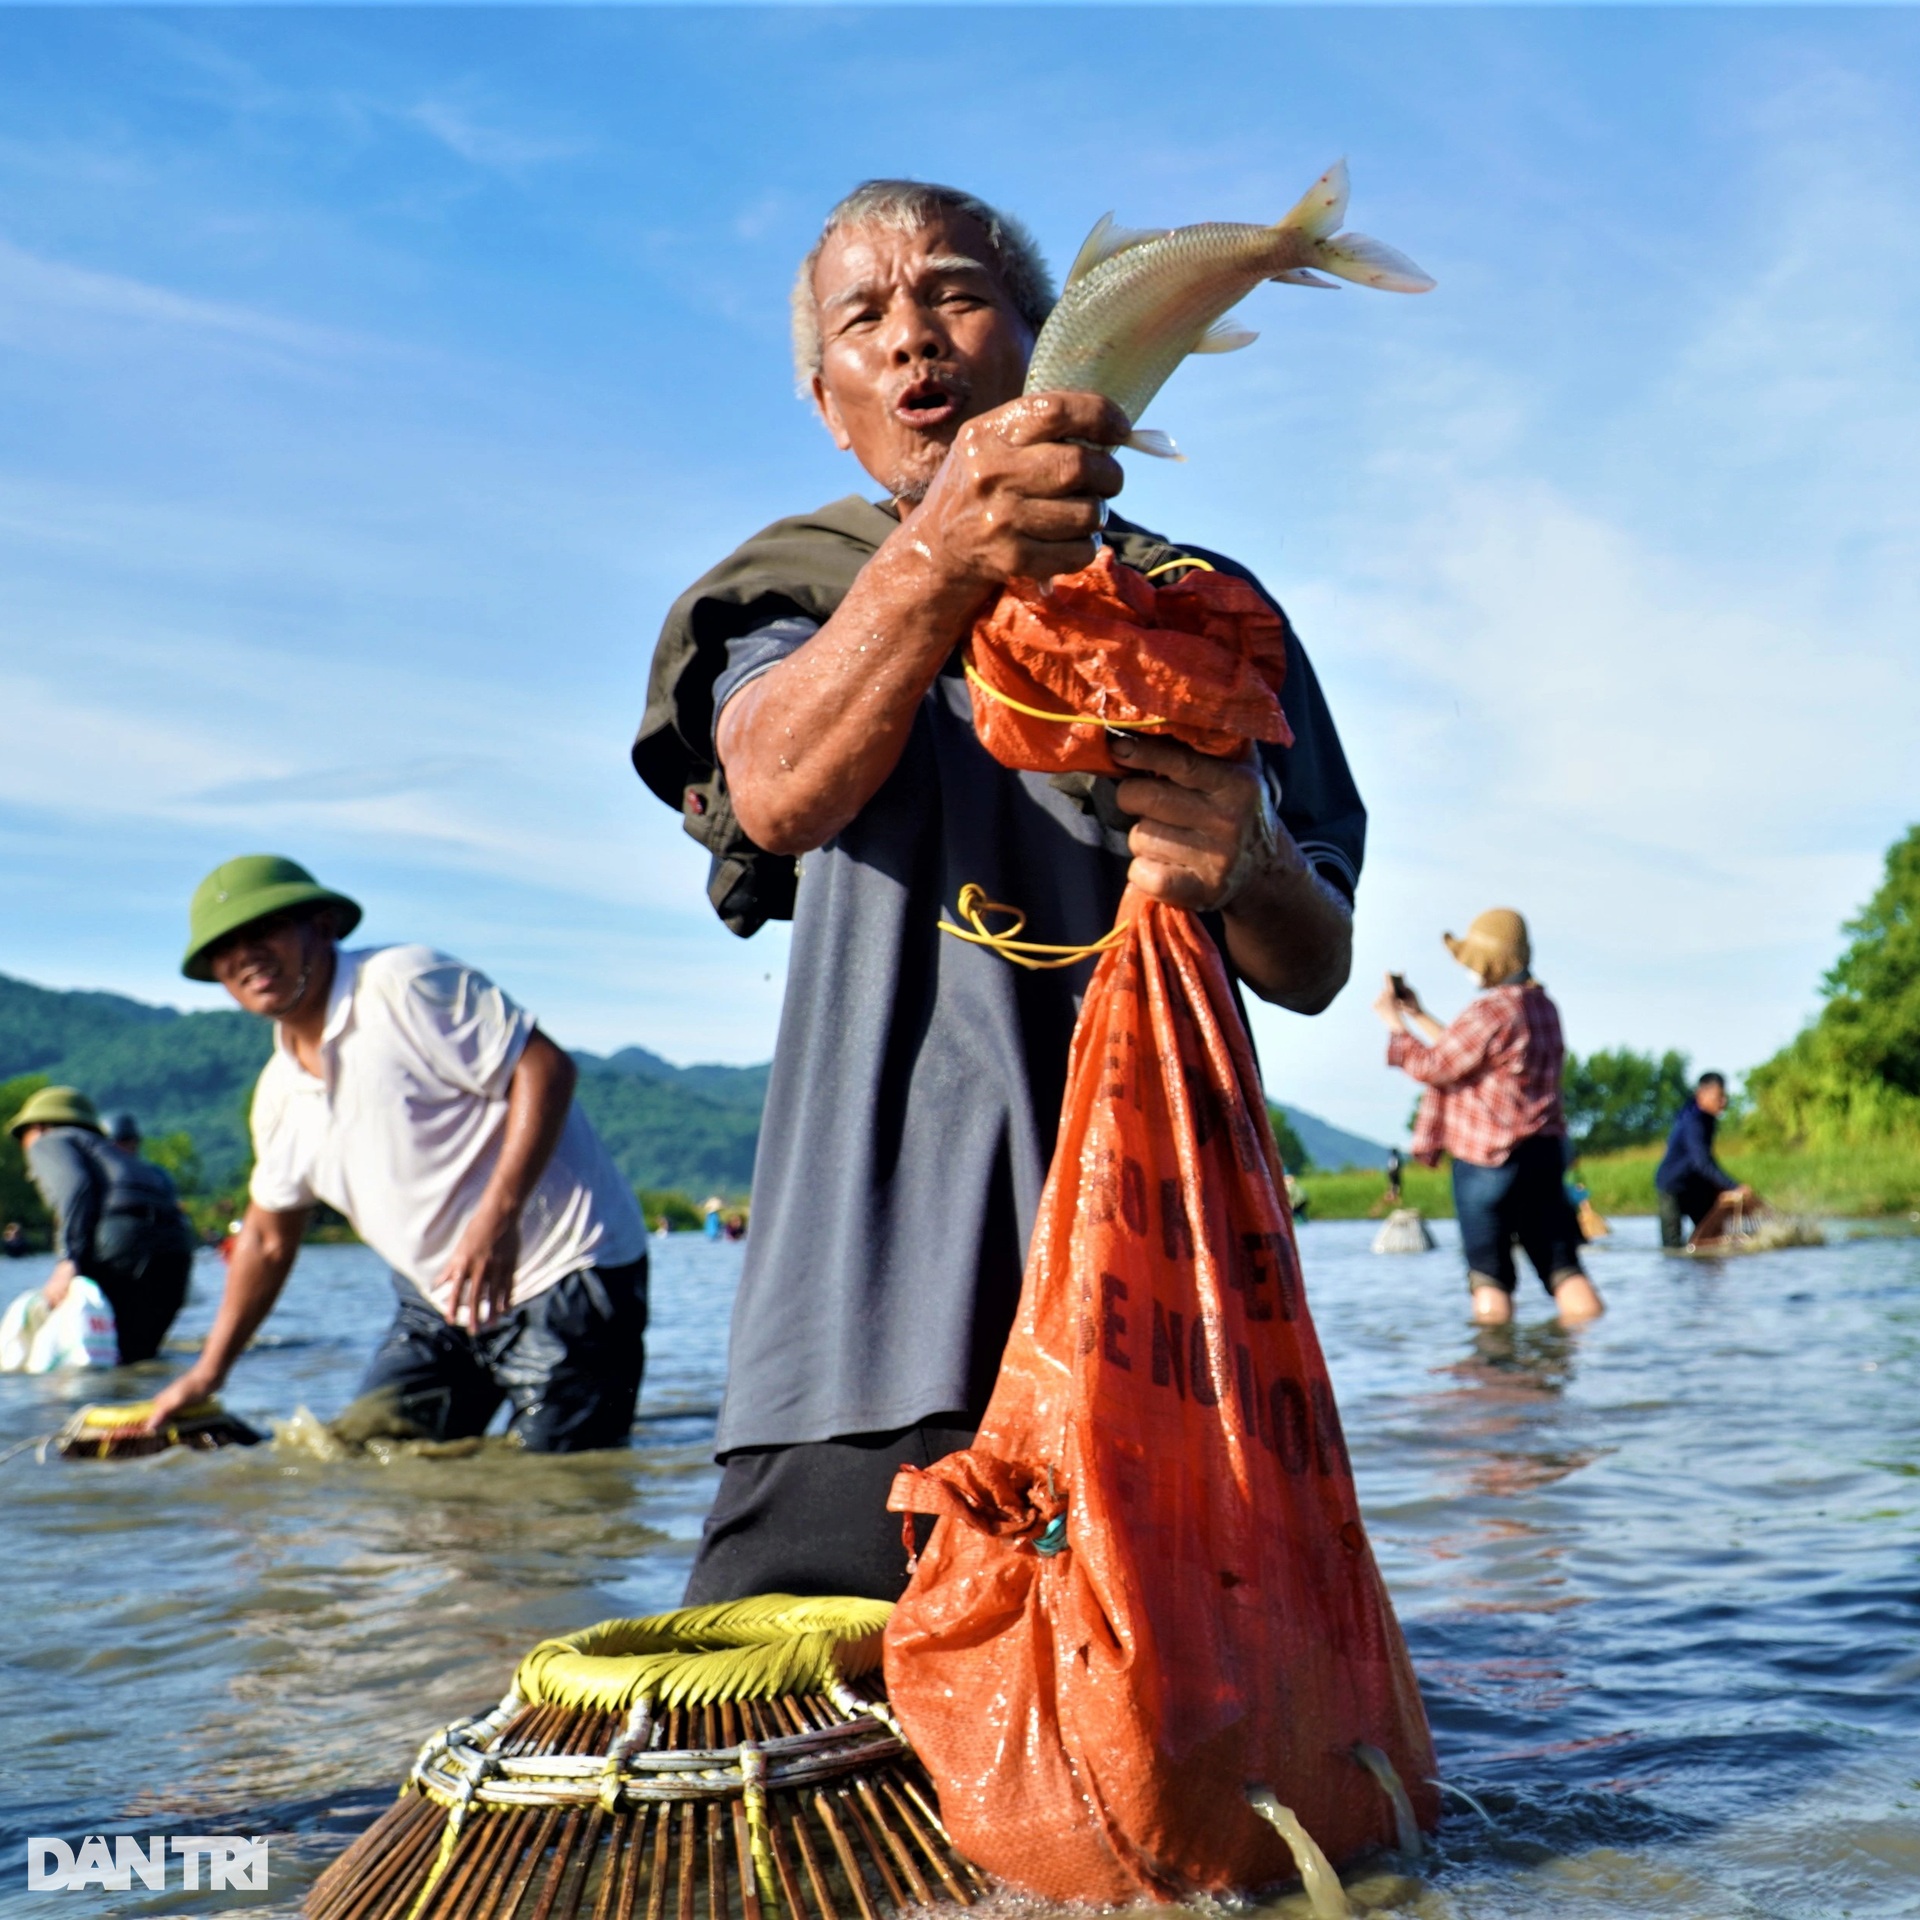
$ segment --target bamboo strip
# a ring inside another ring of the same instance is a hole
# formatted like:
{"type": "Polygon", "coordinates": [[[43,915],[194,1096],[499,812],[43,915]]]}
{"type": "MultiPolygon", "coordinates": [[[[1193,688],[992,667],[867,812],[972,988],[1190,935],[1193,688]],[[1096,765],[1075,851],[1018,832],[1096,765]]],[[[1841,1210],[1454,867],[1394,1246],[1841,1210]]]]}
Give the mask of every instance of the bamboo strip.
{"type": "Polygon", "coordinates": [[[446,1811],[434,1807],[439,1819],[423,1820],[408,1832],[403,1842],[372,1868],[353,1896],[338,1910],[339,1920],[368,1920],[387,1911],[396,1887],[417,1889],[431,1861],[437,1856],[446,1811]]]}
{"type": "Polygon", "coordinates": [[[387,1857],[371,1872],[352,1898],[336,1911],[339,1920],[378,1920],[392,1909],[397,1902],[408,1900],[410,1890],[416,1893],[437,1853],[438,1843],[429,1829],[421,1845],[417,1835],[414,1844],[387,1857]]]}
{"type": "Polygon", "coordinates": [[[847,1787],[837,1787],[833,1793],[843,1813],[858,1831],[879,1874],[894,1908],[903,1909],[909,1905],[908,1895],[894,1874],[888,1860],[886,1850],[855,1793],[847,1787]]]}
{"type": "Polygon", "coordinates": [[[503,1845],[508,1822],[492,1814],[476,1813],[470,1816],[440,1887],[435,1891],[432,1908],[448,1920],[464,1920],[484,1888],[488,1866],[503,1845]]]}
{"type": "Polygon", "coordinates": [[[817,1859],[807,1830],[803,1808],[796,1803],[792,1816],[793,1832],[808,1874],[809,1882],[824,1920],[841,1920],[838,1909],[832,1898],[821,1862],[817,1859]]]}
{"type": "Polygon", "coordinates": [[[672,1808],[663,1804],[657,1811],[655,1831],[655,1848],[650,1882],[646,1920],[663,1920],[665,1893],[668,1870],[672,1808]]]}
{"type": "Polygon", "coordinates": [[[871,1902],[867,1885],[847,1836],[843,1831],[824,1791],[816,1791],[813,1796],[814,1809],[821,1818],[840,1861],[852,1896],[863,1920],[879,1920],[871,1902]]]}
{"type": "Polygon", "coordinates": [[[707,1874],[708,1920],[730,1920],[726,1856],[719,1800],[708,1800],[705,1804],[705,1854],[707,1874]]]}
{"type": "Polygon", "coordinates": [[[693,1802],[682,1802],[679,1841],[679,1874],[677,1920],[695,1920],[695,1877],[696,1873],[695,1810],[693,1802]]]}
{"type": "Polygon", "coordinates": [[[553,1850],[531,1920],[550,1920],[562,1878],[569,1861],[571,1850],[579,1834],[583,1816],[580,1808],[574,1806],[566,1811],[556,1845],[553,1850]]]}
{"type": "Polygon", "coordinates": [[[855,1789],[911,1889],[918,1904],[928,1906],[934,1904],[932,1894],[905,1838],[896,1829],[869,1776],[861,1775],[855,1780],[855,1789]]]}
{"type": "Polygon", "coordinates": [[[898,1817],[935,1871],[953,1899],[962,1906],[972,1906],[973,1898],[956,1877],[942,1850],[916,1817],[910,1802],[893,1779],[884,1777],[877,1784],[893,1803],[898,1817]]]}
{"type": "Polygon", "coordinates": [[[768,1839],[777,1881],[786,1910],[780,1920],[813,1920],[804,1903],[788,1850],[782,1826],[782,1810],[770,1804],[768,1822],[768,1839]]]}
{"type": "Polygon", "coordinates": [[[496,1910],[516,1864],[537,1823],[537,1815],[531,1809],[514,1809],[489,1817],[488,1845],[447,1920],[480,1920],[496,1910]]]}
{"type": "Polygon", "coordinates": [[[513,1873],[500,1902],[488,1920],[510,1920],[517,1914],[561,1817],[558,1808],[540,1809],[538,1825],[526,1843],[524,1852],[513,1873]]]}
{"type": "Polygon", "coordinates": [[[601,1856],[601,1837],[609,1817],[604,1807],[597,1803],[587,1810],[584,1829],[572,1849],[566,1876],[552,1911],[551,1920],[578,1920],[579,1911],[601,1856]]]}

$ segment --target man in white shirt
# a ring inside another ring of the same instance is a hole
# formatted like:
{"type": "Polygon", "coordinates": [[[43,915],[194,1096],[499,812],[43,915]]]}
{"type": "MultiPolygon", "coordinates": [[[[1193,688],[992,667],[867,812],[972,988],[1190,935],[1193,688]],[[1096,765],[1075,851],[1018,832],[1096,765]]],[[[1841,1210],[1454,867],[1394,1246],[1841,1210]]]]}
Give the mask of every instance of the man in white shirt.
{"type": "Polygon", "coordinates": [[[634,1197],[573,1100],[576,1068],[525,1012],[478,971],[421,945],[341,950],[362,911],[288,859],[256,854],[227,862],[202,881],[192,904],[186,977],[218,981],[245,1010],[273,1020],[275,1047],[255,1089],[251,1121],[256,1160],[245,1219],[232,1251],[224,1297],[199,1361],[154,1401],[153,1421],[217,1389],[280,1295],[316,1202],[334,1206],[394,1271],[399,1310],[358,1391],[357,1424],[439,1440],[481,1434],[503,1399],[513,1404],[510,1428],[533,1451],[570,1451],[627,1444],[643,1366],[647,1302],[646,1234],[634,1197]]]}

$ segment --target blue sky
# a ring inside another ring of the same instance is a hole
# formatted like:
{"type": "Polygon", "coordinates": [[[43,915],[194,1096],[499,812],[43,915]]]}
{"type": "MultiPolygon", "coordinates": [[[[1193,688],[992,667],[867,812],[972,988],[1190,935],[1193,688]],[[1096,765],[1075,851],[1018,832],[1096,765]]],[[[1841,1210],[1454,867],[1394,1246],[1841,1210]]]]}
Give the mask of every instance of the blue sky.
{"type": "Polygon", "coordinates": [[[1255,1016],[1275,1094],[1366,1132],[1396,1132],[1409,1104],[1364,1005],[1382,968],[1403,967],[1444,1012],[1467,993],[1437,938],[1496,901],[1523,908],[1575,1045],[1682,1046],[1701,1064],[1744,1069],[1790,1036],[1889,842],[1911,821],[1920,557],[1920,14],[1892,10],[817,10],[0,11],[0,971],[194,1005],[216,1004],[174,972],[194,880],[233,851],[288,850],[367,903],[370,938],[430,940],[488,967],[570,1044],[746,1062],[770,1053],[787,948],[778,929],[740,943],[705,908],[704,858],[625,766],[657,622],[674,593],[753,528],[859,483],[791,393],[784,294],[825,207],[861,176],[899,172],[960,183],[1023,214],[1058,267],[1104,210],[1131,224],[1276,218],[1335,155],[1350,157],[1354,224],[1407,250],[1441,282],[1425,299],[1262,288],[1244,309],[1259,344],[1178,372],[1151,411],[1189,463],[1131,463],[1127,511],[1254,564],[1290,608],[1326,685],[1374,820],[1358,925],[1359,983],[1320,1020],[1255,1016]]]}

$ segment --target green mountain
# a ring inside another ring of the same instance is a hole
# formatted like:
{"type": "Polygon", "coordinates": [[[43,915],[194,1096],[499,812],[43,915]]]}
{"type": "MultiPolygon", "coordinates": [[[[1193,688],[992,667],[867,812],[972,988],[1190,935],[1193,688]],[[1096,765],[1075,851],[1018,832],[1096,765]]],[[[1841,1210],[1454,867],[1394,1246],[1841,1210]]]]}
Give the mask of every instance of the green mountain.
{"type": "Polygon", "coordinates": [[[209,1180],[219,1187],[236,1181],[250,1161],[246,1112],[254,1080],[271,1050],[267,1025],[235,1009],[185,1014],[109,993],[52,990],[0,975],[0,1080],[32,1072],[84,1090],[105,1111],[127,1107],[150,1136],[183,1130],[192,1135],[209,1180]]]}
{"type": "MultiPolygon", "coordinates": [[[[237,1185],[250,1160],[246,1115],[254,1081],[271,1048],[267,1025],[236,1010],[182,1013],[109,993],[53,990],[0,975],[0,1081],[32,1072],[85,1090],[105,1110],[130,1108],[150,1137],[182,1130],[192,1136],[210,1189],[237,1185]]],[[[769,1066],[676,1065],[642,1048],[628,1047],[608,1056],[578,1052],[580,1103],[626,1177],[638,1187],[735,1197],[750,1185],[769,1066]]],[[[1294,1108],[1282,1108],[1315,1167],[1383,1165],[1387,1149],[1294,1108]]]]}
{"type": "MultiPolygon", "coordinates": [[[[103,1110],[130,1108],[150,1137],[183,1130],[192,1136],[211,1188],[236,1185],[250,1161],[246,1116],[254,1082],[271,1049],[268,1027],[236,1009],[185,1014],[108,993],[52,990],[0,975],[0,1082],[29,1072],[86,1090],[103,1110]]],[[[749,1186],[768,1069],[706,1065],[680,1068],[640,1048],[628,1048],[607,1058],[581,1053],[579,1100],[625,1175],[637,1186],[738,1195],[749,1186]]]]}

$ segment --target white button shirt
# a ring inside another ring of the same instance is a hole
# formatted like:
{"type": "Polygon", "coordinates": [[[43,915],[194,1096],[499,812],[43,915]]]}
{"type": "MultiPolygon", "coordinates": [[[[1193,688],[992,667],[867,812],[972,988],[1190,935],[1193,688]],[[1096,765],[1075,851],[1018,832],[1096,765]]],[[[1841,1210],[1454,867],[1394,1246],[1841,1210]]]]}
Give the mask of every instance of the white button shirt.
{"type": "MultiPolygon", "coordinates": [[[[449,1314],[452,1293],[436,1283],[498,1160],[513,1071],[537,1023],[482,974],[423,945],[340,951],[321,1043],[322,1076],[307,1073],[276,1026],[275,1049],[256,1086],[250,1117],[256,1157],[250,1195],[262,1208],[285,1213],[322,1201],[346,1216],[364,1242],[449,1314]]],[[[646,1251],[645,1231],[636,1200],[576,1103],[521,1219],[521,1250],[511,1298],[516,1308],[584,1266],[625,1266],[646,1251]]]]}

